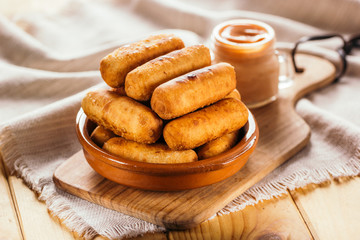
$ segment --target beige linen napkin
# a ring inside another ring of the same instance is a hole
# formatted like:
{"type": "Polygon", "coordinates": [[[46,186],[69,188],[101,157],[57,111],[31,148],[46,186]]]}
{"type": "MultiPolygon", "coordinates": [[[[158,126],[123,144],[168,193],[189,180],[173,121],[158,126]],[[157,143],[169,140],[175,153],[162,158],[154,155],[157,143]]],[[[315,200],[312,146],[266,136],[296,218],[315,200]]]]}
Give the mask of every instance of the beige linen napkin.
{"type": "MultiPolygon", "coordinates": [[[[315,9],[310,0],[307,4],[308,11],[299,11],[288,4],[265,8],[261,5],[257,7],[250,1],[228,1],[221,5],[216,1],[200,1],[191,6],[192,1],[114,1],[87,1],[75,0],[52,14],[31,12],[9,18],[0,17],[0,150],[5,163],[12,173],[22,177],[29,187],[40,194],[40,199],[45,201],[51,211],[62,219],[68,228],[90,238],[97,234],[113,239],[150,232],[164,231],[165,229],[138,219],[96,205],[66,193],[56,188],[52,180],[52,175],[56,167],[81,148],[75,133],[75,116],[80,107],[80,100],[89,89],[103,86],[98,69],[100,59],[118,46],[144,37],[159,30],[168,29],[183,38],[188,45],[200,42],[206,42],[214,25],[224,20],[232,18],[253,18],[267,22],[275,28],[278,41],[292,43],[302,36],[318,34],[325,31],[315,26],[330,30],[343,30],[348,33],[356,31],[359,24],[360,3],[342,0],[339,15],[324,14],[319,18],[308,18],[317,11],[326,11],[322,9],[315,9]],[[234,9],[239,7],[275,13],[279,16],[234,9]],[[345,12],[347,16],[354,16],[352,23],[346,20],[345,12]],[[281,17],[281,15],[294,18],[292,20],[281,17]]],[[[357,175],[360,171],[360,98],[358,92],[360,88],[360,56],[349,56],[349,72],[338,84],[331,85],[308,96],[297,103],[297,111],[311,127],[312,135],[308,146],[287,162],[225,207],[219,214],[224,214],[239,210],[250,204],[282,194],[288,189],[304,186],[309,183],[319,183],[332,177],[357,175]]],[[[327,41],[322,46],[309,43],[305,49],[336,61],[337,56],[333,49],[338,45],[338,41],[327,41]]],[[[318,8],[325,8],[331,0],[322,0],[318,8]]]]}

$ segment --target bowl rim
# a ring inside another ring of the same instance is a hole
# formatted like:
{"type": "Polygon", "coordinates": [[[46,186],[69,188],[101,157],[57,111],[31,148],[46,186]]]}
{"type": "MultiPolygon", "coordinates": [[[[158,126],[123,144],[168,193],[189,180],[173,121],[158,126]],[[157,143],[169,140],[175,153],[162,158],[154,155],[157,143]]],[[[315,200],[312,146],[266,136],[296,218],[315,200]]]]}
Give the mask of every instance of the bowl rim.
{"type": "Polygon", "coordinates": [[[114,167],[129,171],[147,174],[160,175],[179,175],[196,173],[213,171],[234,165],[240,157],[242,155],[249,151],[254,149],[258,141],[259,135],[259,129],[256,121],[249,109],[247,109],[249,113],[248,120],[244,126],[245,132],[243,138],[233,147],[229,150],[216,156],[198,161],[186,163],[166,164],[141,162],[127,159],[116,156],[109,153],[99,147],[91,140],[87,130],[87,126],[91,120],[88,119],[82,108],[79,109],[76,120],[76,133],[84,151],[88,152],[88,154],[95,155],[96,153],[96,159],[114,167]]]}

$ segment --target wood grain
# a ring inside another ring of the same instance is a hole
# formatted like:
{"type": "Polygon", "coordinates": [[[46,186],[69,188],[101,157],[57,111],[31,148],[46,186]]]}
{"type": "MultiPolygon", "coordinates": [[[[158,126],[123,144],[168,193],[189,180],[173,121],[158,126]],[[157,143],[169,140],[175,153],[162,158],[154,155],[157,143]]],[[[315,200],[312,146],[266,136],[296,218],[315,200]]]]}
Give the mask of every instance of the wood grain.
{"type": "Polygon", "coordinates": [[[10,176],[8,180],[13,198],[16,203],[15,207],[19,218],[19,225],[21,228],[23,233],[24,239],[31,240],[48,240],[50,235],[52,240],[67,240],[74,239],[74,235],[70,232],[62,228],[59,222],[53,220],[51,216],[49,215],[46,207],[44,203],[38,200],[36,194],[32,191],[24,184],[22,180],[14,176],[10,176]]]}
{"type": "Polygon", "coordinates": [[[303,217],[314,236],[314,239],[335,239],[340,240],[355,239],[359,239],[360,233],[360,207],[359,203],[360,195],[360,177],[354,178],[342,178],[337,180],[333,180],[319,185],[311,184],[305,188],[292,191],[291,194],[303,217]]]}
{"type": "MultiPolygon", "coordinates": [[[[36,240],[40,239],[48,240],[50,235],[53,240],[82,239],[84,238],[76,232],[70,231],[62,225],[61,220],[49,214],[45,203],[38,200],[37,195],[26,186],[21,179],[14,176],[7,177],[8,175],[4,169],[2,160],[0,155],[0,237],[1,240],[22,240],[20,239],[36,240]]],[[[93,240],[109,240],[101,236],[96,236],[93,240]]]]}
{"type": "Polygon", "coordinates": [[[219,240],[236,239],[248,240],[257,239],[300,239],[304,240],[309,239],[313,239],[301,217],[289,194],[282,195],[282,197],[261,202],[254,206],[248,206],[243,210],[226,215],[218,216],[202,223],[196,227],[185,231],[170,231],[168,234],[170,240],[210,240],[215,239],[219,240]]]}
{"type": "Polygon", "coordinates": [[[20,227],[16,213],[15,207],[11,194],[7,179],[7,175],[3,167],[2,158],[0,154],[0,239],[5,239],[12,240],[23,239],[20,227]]]}
{"type": "Polygon", "coordinates": [[[193,227],[210,217],[232,200],[249,188],[304,147],[309,140],[310,130],[308,126],[296,113],[294,109],[294,104],[297,99],[308,92],[330,83],[334,77],[335,69],[331,63],[321,58],[308,55],[297,55],[297,61],[307,69],[303,74],[296,75],[294,83],[292,87],[280,91],[278,100],[267,106],[253,111],[259,125],[260,135],[258,146],[243,169],[228,179],[209,186],[185,191],[173,192],[155,192],[138,190],[119,185],[105,179],[92,170],[86,162],[81,152],[77,153],[58,168],[54,174],[54,180],[58,187],[87,200],[155,224],[172,229],[184,229],[193,227]]]}
{"type": "Polygon", "coordinates": [[[127,238],[125,239],[132,240],[167,240],[168,238],[166,234],[167,233],[146,233],[146,234],[132,238],[127,238]]]}
{"type": "Polygon", "coordinates": [[[258,203],[254,206],[248,206],[243,210],[226,215],[217,216],[200,224],[194,228],[180,231],[178,230],[153,234],[149,233],[135,238],[127,238],[130,240],[142,240],[153,239],[164,240],[168,239],[173,240],[229,240],[276,239],[298,239],[305,240],[313,238],[302,218],[290,195],[287,193],[280,197],[258,203]]]}

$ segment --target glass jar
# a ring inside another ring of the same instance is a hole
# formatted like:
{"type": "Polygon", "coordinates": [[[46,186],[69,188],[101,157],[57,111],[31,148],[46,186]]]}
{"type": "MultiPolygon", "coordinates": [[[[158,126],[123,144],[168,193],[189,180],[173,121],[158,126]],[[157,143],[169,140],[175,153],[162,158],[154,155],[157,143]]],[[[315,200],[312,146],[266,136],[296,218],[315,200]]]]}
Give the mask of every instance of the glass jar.
{"type": "Polygon", "coordinates": [[[239,19],[224,22],[216,26],[212,32],[211,41],[211,49],[213,53],[213,60],[215,63],[220,62],[227,62],[233,65],[236,72],[237,84],[237,88],[241,95],[242,101],[250,108],[254,108],[263,106],[277,99],[279,75],[279,64],[275,49],[275,33],[271,26],[265,23],[259,21],[246,19],[239,19]]]}

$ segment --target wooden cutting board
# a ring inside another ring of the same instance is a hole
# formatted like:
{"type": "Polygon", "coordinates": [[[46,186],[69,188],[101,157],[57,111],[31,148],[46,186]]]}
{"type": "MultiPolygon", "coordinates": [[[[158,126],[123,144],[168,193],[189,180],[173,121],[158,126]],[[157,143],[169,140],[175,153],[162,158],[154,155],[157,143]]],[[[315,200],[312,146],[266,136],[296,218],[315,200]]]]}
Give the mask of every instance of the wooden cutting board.
{"type": "Polygon", "coordinates": [[[81,150],[58,167],[54,174],[55,184],[62,189],[81,198],[161,226],[173,229],[184,229],[193,227],[212,216],[230,202],[264,177],[304,147],[308,142],[310,135],[310,128],[297,114],[294,109],[295,102],[301,97],[308,93],[328,84],[335,78],[335,67],[329,62],[321,58],[309,55],[300,54],[296,57],[300,67],[305,67],[305,73],[295,74],[294,83],[291,87],[281,90],[277,100],[269,105],[252,111],[258,123],[260,134],[258,145],[248,161],[244,168],[228,179],[212,185],[196,189],[174,192],[160,192],[139,190],[123,186],[110,181],[97,174],[87,163],[81,150]]]}

